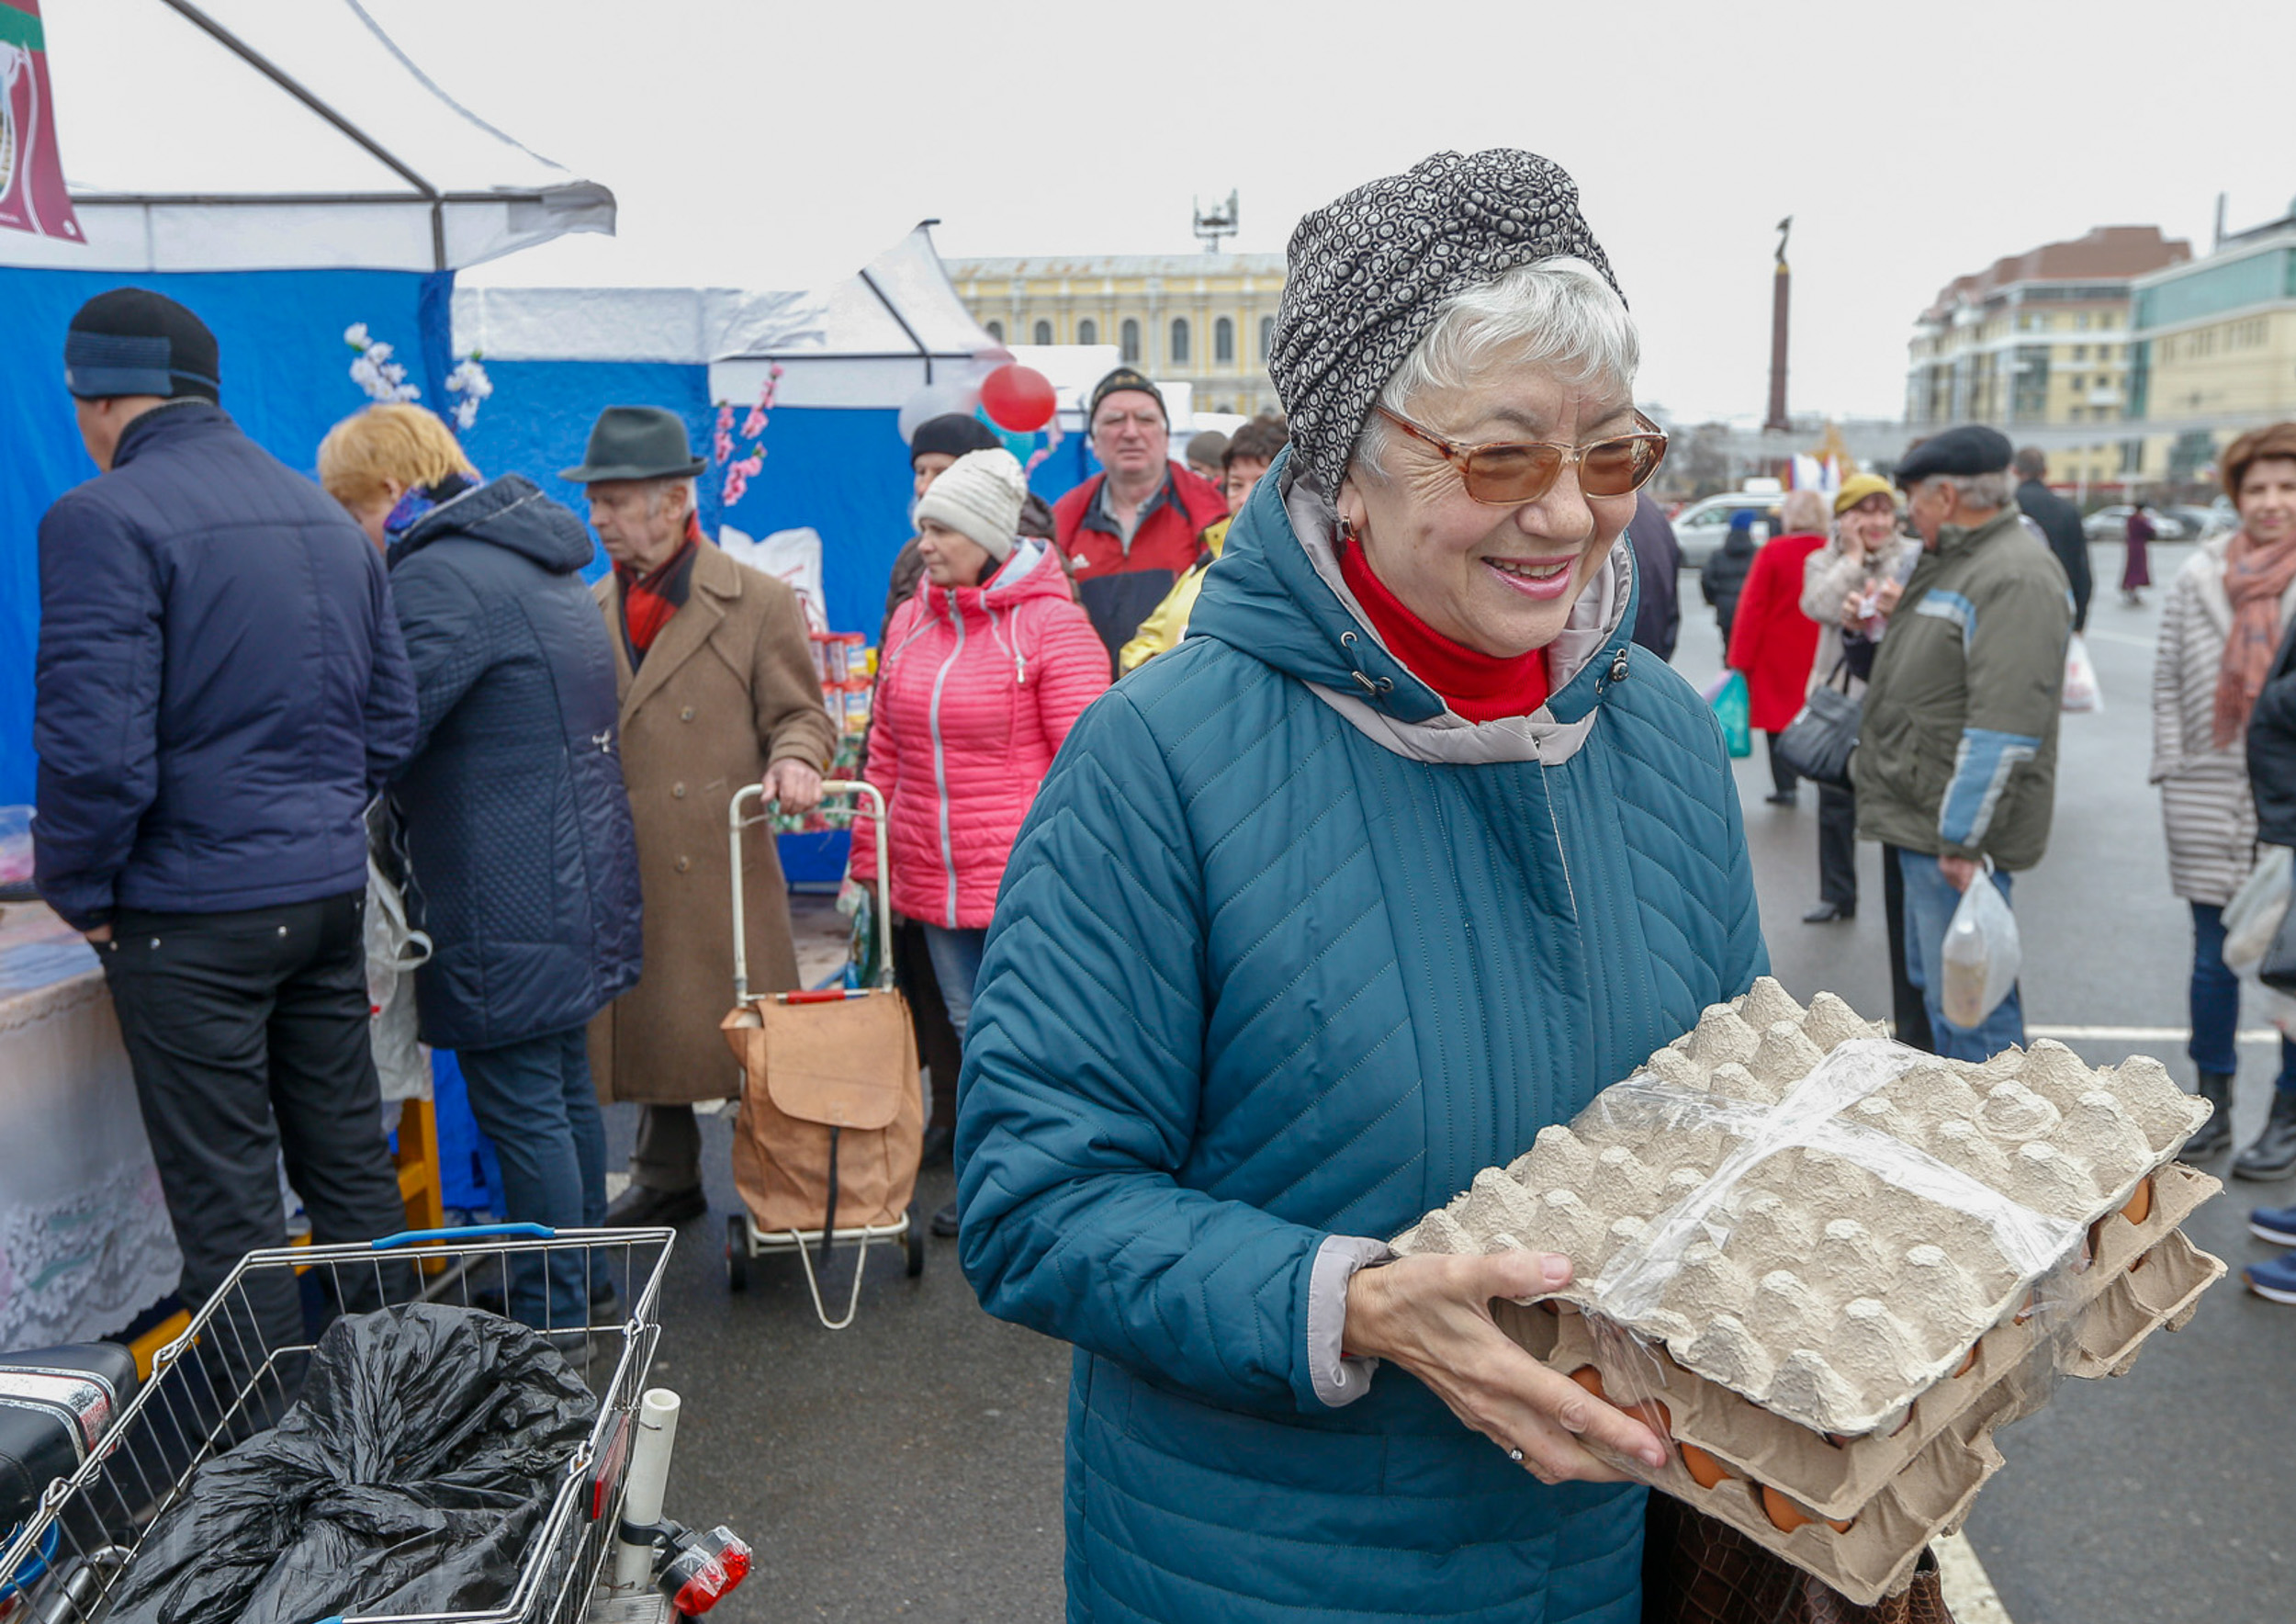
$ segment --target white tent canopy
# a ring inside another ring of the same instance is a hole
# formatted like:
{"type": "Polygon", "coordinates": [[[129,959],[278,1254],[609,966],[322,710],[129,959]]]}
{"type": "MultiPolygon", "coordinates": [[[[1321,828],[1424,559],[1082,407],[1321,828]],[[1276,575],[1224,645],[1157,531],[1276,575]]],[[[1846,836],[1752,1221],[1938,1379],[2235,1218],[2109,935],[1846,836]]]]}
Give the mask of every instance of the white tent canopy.
{"type": "Polygon", "coordinates": [[[0,264],[136,272],[340,267],[439,271],[473,265],[573,231],[613,231],[613,195],[533,152],[449,96],[396,46],[358,0],[68,0],[43,11],[60,148],[86,244],[0,232],[0,264]]]}
{"type": "Polygon", "coordinates": [[[822,300],[806,293],[756,293],[732,288],[474,287],[457,284],[452,307],[456,354],[480,354],[491,360],[632,361],[703,365],[730,351],[801,343],[823,334],[822,300]]]}
{"type": "Polygon", "coordinates": [[[775,364],[783,368],[776,399],[786,407],[898,407],[925,384],[974,381],[986,367],[1011,357],[974,319],[955,292],[930,239],[928,220],[851,276],[819,293],[819,319],[803,332],[724,351],[712,357],[710,393],[715,400],[754,400],[775,364]]]}

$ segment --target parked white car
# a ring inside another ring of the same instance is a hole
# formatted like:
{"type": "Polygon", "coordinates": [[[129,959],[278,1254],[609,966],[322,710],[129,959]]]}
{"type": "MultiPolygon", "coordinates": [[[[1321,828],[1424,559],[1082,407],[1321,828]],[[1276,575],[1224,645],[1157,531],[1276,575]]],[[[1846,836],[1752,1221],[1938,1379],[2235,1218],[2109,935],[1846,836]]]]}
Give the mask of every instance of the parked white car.
{"type": "Polygon", "coordinates": [[[1694,502],[1671,521],[1684,569],[1698,569],[1723,543],[1735,513],[1745,509],[1753,513],[1757,543],[1780,532],[1779,507],[1782,499],[1779,492],[1728,492],[1694,502]]]}

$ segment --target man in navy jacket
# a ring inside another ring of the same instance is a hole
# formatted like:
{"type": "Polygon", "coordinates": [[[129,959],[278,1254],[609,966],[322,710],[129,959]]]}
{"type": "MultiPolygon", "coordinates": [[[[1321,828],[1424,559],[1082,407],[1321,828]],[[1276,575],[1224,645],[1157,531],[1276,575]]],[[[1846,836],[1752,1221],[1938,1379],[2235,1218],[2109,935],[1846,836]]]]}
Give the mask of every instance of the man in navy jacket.
{"type": "MultiPolygon", "coordinates": [[[[382,1127],[365,976],[366,807],[414,739],[415,693],[378,556],[336,502],[247,439],[219,408],[216,341],[193,313],[164,297],[131,288],[98,295],[74,316],[65,344],[66,380],[98,477],[61,497],[39,529],[42,616],[37,671],[37,880],[43,897],[98,949],[184,1261],[183,1295],[195,1305],[212,1294],[244,1252],[286,1242],[276,1162],[282,1152],[320,1243],[366,1240],[403,1227],[403,1208],[382,1127]]],[[[253,1335],[272,1347],[306,1340],[293,1282],[276,1277],[252,1285],[253,1335]]]]}

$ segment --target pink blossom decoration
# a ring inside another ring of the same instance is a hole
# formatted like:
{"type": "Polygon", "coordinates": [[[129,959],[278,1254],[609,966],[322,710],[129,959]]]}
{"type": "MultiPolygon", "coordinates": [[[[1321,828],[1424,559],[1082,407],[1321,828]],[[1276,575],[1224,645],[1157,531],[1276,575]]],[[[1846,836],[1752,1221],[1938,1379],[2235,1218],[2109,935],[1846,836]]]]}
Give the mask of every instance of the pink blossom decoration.
{"type": "Polygon", "coordinates": [[[741,460],[730,463],[727,467],[721,500],[724,506],[729,508],[738,505],[745,493],[748,480],[761,472],[764,457],[763,448],[753,446],[748,456],[741,460]]]}

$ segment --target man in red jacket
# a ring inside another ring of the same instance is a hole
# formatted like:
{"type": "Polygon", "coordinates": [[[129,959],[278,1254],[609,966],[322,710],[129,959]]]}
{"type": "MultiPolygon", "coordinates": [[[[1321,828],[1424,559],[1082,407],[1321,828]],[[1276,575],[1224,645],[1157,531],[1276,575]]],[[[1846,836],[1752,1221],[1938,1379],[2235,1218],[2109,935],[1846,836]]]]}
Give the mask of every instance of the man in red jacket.
{"type": "Polygon", "coordinates": [[[1066,559],[1081,602],[1107,649],[1114,671],[1117,654],[1199,554],[1199,533],[1227,513],[1224,497],[1213,485],[1169,459],[1169,423],[1161,392],[1144,375],[1121,366],[1100,380],[1091,394],[1087,416],[1092,447],[1106,470],[1068,492],[1054,507],[1055,545],[1066,559]]]}

